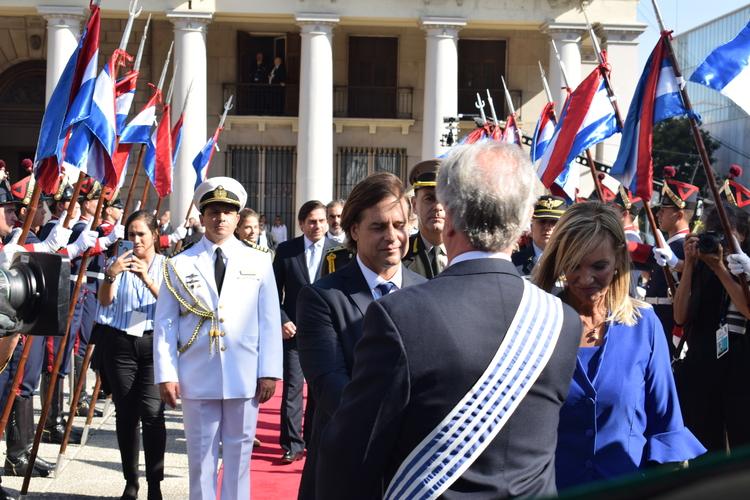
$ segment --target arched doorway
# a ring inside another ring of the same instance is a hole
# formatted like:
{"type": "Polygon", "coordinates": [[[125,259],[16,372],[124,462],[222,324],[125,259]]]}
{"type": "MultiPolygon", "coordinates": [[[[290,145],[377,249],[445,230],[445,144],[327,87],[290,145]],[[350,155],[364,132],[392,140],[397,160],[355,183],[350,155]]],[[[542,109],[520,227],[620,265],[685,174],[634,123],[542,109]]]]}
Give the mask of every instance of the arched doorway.
{"type": "Polygon", "coordinates": [[[0,158],[5,160],[12,180],[18,179],[22,174],[19,167],[22,158],[33,158],[37,142],[39,129],[45,108],[46,64],[44,60],[28,60],[13,65],[0,74],[0,158]]]}

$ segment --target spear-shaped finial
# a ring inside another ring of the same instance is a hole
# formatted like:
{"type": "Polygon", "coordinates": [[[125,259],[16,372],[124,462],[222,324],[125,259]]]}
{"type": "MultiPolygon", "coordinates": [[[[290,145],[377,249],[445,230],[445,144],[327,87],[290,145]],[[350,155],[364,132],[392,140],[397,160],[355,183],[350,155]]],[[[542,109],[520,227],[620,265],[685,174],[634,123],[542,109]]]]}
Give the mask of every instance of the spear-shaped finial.
{"type": "Polygon", "coordinates": [[[165,61],[160,78],[158,82],[157,88],[160,92],[162,90],[166,75],[169,65],[174,44],[174,41],[171,42],[165,61]]]}
{"type": "Polygon", "coordinates": [[[219,123],[218,128],[221,129],[223,128],[228,112],[234,107],[233,103],[234,97],[233,93],[228,99],[224,105],[224,110],[219,123]]]}
{"type": "Polygon", "coordinates": [[[559,64],[563,81],[565,88],[570,88],[570,82],[566,70],[564,63],[558,50],[554,39],[552,39],[551,44],[557,60],[559,64]]]}
{"type": "Polygon", "coordinates": [[[580,2],[580,7],[586,21],[587,27],[588,32],[593,44],[594,48],[599,64],[603,64],[604,62],[598,38],[588,17],[585,9],[584,2],[580,2]]]}
{"type": "Polygon", "coordinates": [[[501,79],[504,91],[505,98],[506,102],[507,105],[511,115],[515,115],[516,113],[514,106],[512,102],[510,94],[508,88],[504,79],[504,76],[501,75],[501,79]]]}
{"type": "Polygon", "coordinates": [[[134,20],[139,16],[142,11],[142,8],[138,8],[138,0],[131,0],[129,5],[128,16],[128,20],[120,41],[119,49],[125,51],[127,47],[133,24],[134,20]]]}
{"type": "Polygon", "coordinates": [[[546,74],[543,68],[541,61],[538,61],[538,64],[543,85],[543,86],[548,102],[552,102],[554,101],[547,79],[546,74]]]}
{"type": "Polygon", "coordinates": [[[138,71],[140,67],[147,37],[151,19],[151,14],[149,14],[146,22],[142,36],[140,42],[138,50],[134,63],[133,70],[138,71]]]}
{"type": "Polygon", "coordinates": [[[487,97],[487,101],[490,108],[491,113],[494,124],[497,125],[498,123],[498,119],[497,117],[493,99],[491,96],[489,89],[486,89],[487,97]]]}
{"type": "Polygon", "coordinates": [[[484,109],[485,103],[481,98],[480,94],[476,92],[476,101],[474,105],[479,111],[481,116],[482,122],[483,125],[487,122],[486,115],[484,109]]]}

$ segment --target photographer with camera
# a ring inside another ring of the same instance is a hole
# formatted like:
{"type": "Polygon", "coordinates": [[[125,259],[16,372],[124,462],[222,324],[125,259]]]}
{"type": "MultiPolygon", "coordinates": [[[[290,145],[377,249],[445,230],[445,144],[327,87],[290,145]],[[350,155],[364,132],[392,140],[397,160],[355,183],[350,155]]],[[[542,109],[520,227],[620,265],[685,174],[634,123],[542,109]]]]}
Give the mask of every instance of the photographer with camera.
{"type": "MultiPolygon", "coordinates": [[[[745,382],[750,378],[750,344],[746,334],[747,320],[750,316],[750,308],[744,296],[741,285],[728,269],[724,257],[727,253],[727,241],[723,233],[717,208],[713,207],[704,217],[705,229],[700,235],[689,234],[684,243],[685,257],[681,282],[674,299],[674,321],[683,326],[688,348],[685,358],[675,365],[675,376],[686,425],[710,451],[727,451],[750,443],[750,393],[745,382]]],[[[743,249],[747,251],[750,228],[750,219],[746,213],[731,203],[725,203],[727,216],[734,237],[743,249]]]]}

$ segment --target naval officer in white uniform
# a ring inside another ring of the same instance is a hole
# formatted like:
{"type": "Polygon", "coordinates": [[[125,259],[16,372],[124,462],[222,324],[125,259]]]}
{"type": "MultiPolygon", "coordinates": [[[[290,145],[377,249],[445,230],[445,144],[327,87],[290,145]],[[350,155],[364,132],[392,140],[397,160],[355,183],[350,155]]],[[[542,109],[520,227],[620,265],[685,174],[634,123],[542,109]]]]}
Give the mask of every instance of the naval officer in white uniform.
{"type": "Polygon", "coordinates": [[[221,492],[222,499],[250,499],[250,462],[259,404],[271,398],[275,389],[275,381],[282,377],[282,348],[279,303],[269,251],[239,241],[233,234],[239,219],[238,212],[245,205],[247,194],[236,180],[226,177],[215,177],[206,180],[195,190],[194,201],[200,212],[206,235],[200,240],[164,263],[164,280],[156,306],[154,336],[155,383],[159,384],[162,399],[173,408],[181,397],[187,444],[191,500],[215,500],[219,446],[221,441],[224,470],[221,492]]]}

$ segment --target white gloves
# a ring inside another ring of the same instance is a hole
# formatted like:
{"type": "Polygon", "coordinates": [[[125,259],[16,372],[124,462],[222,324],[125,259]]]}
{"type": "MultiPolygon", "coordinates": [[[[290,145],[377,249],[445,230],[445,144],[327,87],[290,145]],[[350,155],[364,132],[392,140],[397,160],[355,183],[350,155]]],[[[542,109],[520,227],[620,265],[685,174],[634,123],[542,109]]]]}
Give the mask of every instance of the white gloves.
{"type": "Polygon", "coordinates": [[[9,268],[16,253],[21,252],[26,252],[25,248],[17,244],[21,233],[20,229],[13,232],[10,241],[0,249],[0,267],[7,269],[9,268]]]}
{"type": "Polygon", "coordinates": [[[671,267],[675,267],[679,261],[678,257],[674,253],[669,246],[662,248],[655,246],[652,251],[655,260],[659,266],[663,266],[668,265],[671,267]]]}
{"type": "Polygon", "coordinates": [[[89,226],[81,232],[76,241],[66,246],[68,257],[72,260],[83,254],[87,249],[95,246],[98,238],[98,232],[91,230],[89,226]]]}
{"type": "Polygon", "coordinates": [[[175,231],[168,236],[168,240],[170,245],[174,244],[180,241],[186,237],[187,233],[187,229],[183,226],[178,226],[175,231]]]}
{"type": "Polygon", "coordinates": [[[63,222],[66,216],[65,211],[63,213],[54,226],[45,240],[40,243],[34,244],[34,251],[40,252],[55,253],[59,249],[67,245],[73,230],[64,227],[63,222]]]}
{"type": "Polygon", "coordinates": [[[113,228],[109,235],[98,238],[99,245],[102,250],[106,250],[113,244],[118,240],[124,238],[124,225],[117,223],[113,228]]]}
{"type": "Polygon", "coordinates": [[[731,254],[727,256],[727,265],[731,273],[736,276],[740,276],[743,274],[750,276],[750,257],[746,254],[741,251],[736,254],[731,254]]]}

